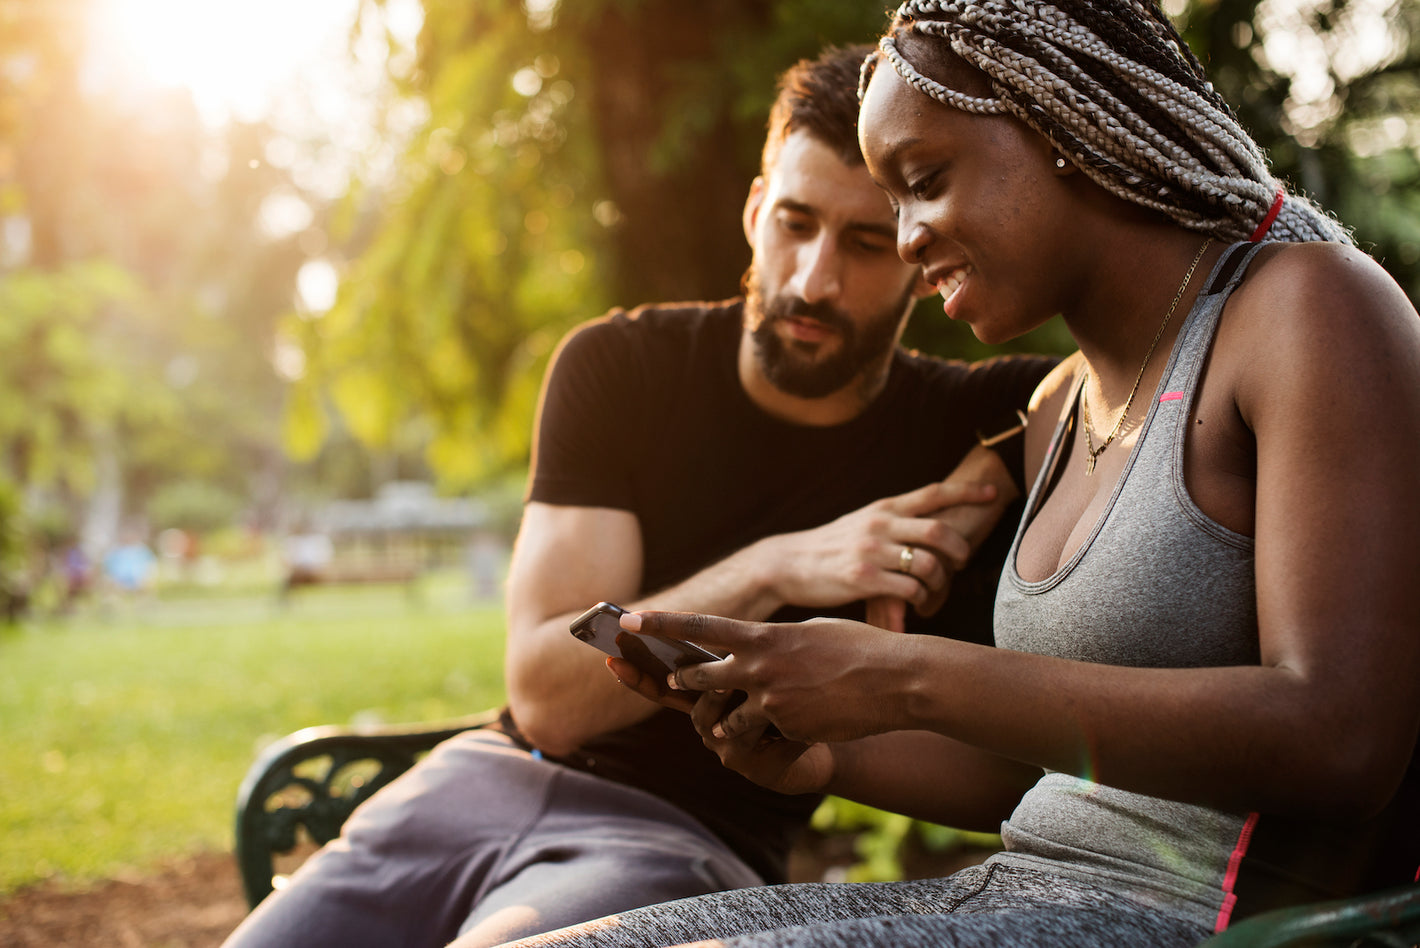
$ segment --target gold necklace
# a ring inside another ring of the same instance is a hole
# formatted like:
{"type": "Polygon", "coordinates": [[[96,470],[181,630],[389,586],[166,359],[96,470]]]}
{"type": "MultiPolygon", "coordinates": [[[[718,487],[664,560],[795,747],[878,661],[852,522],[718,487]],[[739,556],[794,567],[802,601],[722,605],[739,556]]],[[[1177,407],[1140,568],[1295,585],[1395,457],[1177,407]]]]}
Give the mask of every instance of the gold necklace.
{"type": "Polygon", "coordinates": [[[1107,437],[1098,447],[1094,447],[1091,431],[1092,426],[1086,389],[1089,378],[1087,371],[1081,386],[1081,401],[1087,452],[1086,477],[1093,474],[1098,456],[1115,440],[1124,423],[1153,353],[1186,290],[1197,267],[1213,240],[1208,237],[1193,259],[1147,352],[1127,399],[1122,413],[1107,437]]]}

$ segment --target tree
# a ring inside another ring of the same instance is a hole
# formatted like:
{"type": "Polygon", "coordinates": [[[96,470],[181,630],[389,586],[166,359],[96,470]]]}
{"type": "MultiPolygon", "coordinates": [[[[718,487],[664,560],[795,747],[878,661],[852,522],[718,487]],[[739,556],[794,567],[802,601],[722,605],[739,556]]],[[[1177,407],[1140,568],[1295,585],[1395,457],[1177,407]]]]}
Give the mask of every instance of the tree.
{"type": "Polygon", "coordinates": [[[1420,5],[1396,0],[1371,5],[1340,0],[1219,0],[1191,3],[1181,21],[1184,35],[1206,65],[1221,94],[1237,107],[1239,118],[1268,152],[1276,173],[1292,187],[1312,196],[1354,229],[1359,244],[1378,259],[1414,300],[1420,299],[1420,137],[1414,130],[1420,120],[1420,5]]]}
{"type": "Polygon", "coordinates": [[[564,330],[618,302],[733,295],[748,259],[737,212],[754,176],[775,74],[800,56],[815,55],[824,43],[869,39],[881,13],[864,4],[745,0],[689,5],[677,0],[593,0],[563,5],[502,0],[427,0],[415,69],[395,77],[429,116],[406,152],[396,180],[351,198],[349,234],[369,225],[374,237],[348,265],[337,304],[324,318],[291,321],[287,331],[305,347],[308,372],[293,390],[288,443],[302,456],[314,455],[336,417],[357,436],[377,446],[424,440],[432,466],[453,484],[466,485],[526,461],[535,398],[545,361],[564,330]]]}
{"type": "Polygon", "coordinates": [[[273,193],[299,193],[286,172],[265,159],[272,132],[262,125],[232,125],[219,135],[202,125],[188,95],[174,92],[134,100],[85,78],[83,0],[0,2],[0,130],[0,305],[4,312],[0,403],[0,474],[23,485],[27,496],[89,512],[95,540],[113,531],[123,511],[140,512],[147,497],[165,480],[206,477],[247,498],[283,460],[278,439],[283,387],[271,364],[271,348],[278,316],[290,308],[295,274],[305,256],[296,234],[270,234],[263,227],[262,207],[273,193]]]}

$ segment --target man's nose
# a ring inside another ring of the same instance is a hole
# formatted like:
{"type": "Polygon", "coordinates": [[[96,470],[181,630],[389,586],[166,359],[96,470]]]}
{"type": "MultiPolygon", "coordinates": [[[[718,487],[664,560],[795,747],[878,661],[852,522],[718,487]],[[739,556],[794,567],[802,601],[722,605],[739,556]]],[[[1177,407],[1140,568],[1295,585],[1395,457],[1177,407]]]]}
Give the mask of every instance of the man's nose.
{"type": "Polygon", "coordinates": [[[794,287],[795,293],[808,303],[834,301],[842,290],[841,258],[833,239],[825,234],[806,244],[800,249],[794,287]]]}

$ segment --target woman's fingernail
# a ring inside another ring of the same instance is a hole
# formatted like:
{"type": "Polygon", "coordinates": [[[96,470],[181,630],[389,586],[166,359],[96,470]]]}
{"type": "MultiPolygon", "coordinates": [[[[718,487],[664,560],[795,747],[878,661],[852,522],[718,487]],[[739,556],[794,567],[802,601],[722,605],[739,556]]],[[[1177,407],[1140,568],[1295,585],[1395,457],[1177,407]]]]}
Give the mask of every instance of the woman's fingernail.
{"type": "Polygon", "coordinates": [[[683,690],[678,683],[675,673],[672,673],[667,676],[667,684],[670,689],[675,690],[683,690]]]}
{"type": "Polygon", "coordinates": [[[642,624],[642,618],[639,614],[633,613],[626,613],[620,617],[620,625],[622,629],[629,631],[636,632],[640,631],[642,624]]]}

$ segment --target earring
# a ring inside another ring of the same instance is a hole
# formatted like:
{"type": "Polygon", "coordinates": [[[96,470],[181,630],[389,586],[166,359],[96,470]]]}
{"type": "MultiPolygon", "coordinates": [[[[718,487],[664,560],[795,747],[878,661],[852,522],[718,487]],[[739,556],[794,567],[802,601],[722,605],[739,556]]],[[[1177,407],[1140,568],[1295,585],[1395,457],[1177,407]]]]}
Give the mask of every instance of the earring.
{"type": "Polygon", "coordinates": [[[1054,163],[1056,168],[1061,170],[1065,169],[1067,165],[1067,161],[1062,157],[1057,157],[1054,163]]]}

